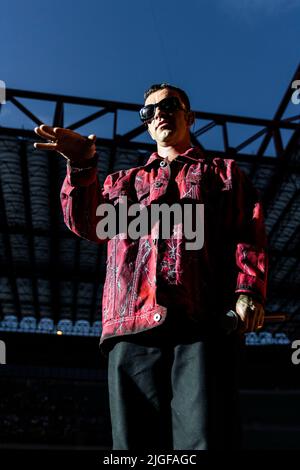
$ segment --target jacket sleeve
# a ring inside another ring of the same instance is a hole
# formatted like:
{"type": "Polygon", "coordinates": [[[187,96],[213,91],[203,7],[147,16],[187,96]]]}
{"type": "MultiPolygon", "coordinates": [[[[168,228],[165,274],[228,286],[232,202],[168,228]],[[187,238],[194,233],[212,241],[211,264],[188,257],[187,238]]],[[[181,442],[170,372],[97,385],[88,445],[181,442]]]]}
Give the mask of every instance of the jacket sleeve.
{"type": "Polygon", "coordinates": [[[249,294],[251,295],[263,304],[265,303],[266,295],[268,265],[267,240],[262,205],[257,192],[247,175],[235,164],[233,181],[235,215],[236,249],[236,265],[238,270],[236,288],[235,292],[249,294]]]}
{"type": "Polygon", "coordinates": [[[97,243],[102,243],[108,240],[108,238],[102,238],[97,235],[97,224],[102,218],[96,215],[97,208],[102,204],[111,202],[110,197],[111,191],[118,177],[118,173],[107,176],[102,189],[100,185],[97,173],[97,164],[98,156],[97,154],[78,169],[74,164],[67,163],[67,174],[63,183],[60,195],[64,221],[69,229],[77,235],[81,237],[97,243]]]}

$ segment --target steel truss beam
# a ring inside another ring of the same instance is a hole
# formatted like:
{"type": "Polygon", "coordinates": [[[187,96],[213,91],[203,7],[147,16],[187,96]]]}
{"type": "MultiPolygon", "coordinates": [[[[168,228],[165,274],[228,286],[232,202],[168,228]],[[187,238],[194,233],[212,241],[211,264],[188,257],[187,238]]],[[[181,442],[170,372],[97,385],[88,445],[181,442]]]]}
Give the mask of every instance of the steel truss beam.
{"type": "MultiPolygon", "coordinates": [[[[213,154],[229,158],[234,158],[239,161],[250,161],[257,164],[254,157],[267,159],[265,152],[273,138],[277,157],[281,156],[284,149],[282,141],[281,132],[288,129],[295,132],[300,126],[292,121],[299,118],[298,116],[285,120],[281,119],[290,93],[286,92],[285,97],[280,106],[280,110],[276,113],[273,120],[199,111],[195,111],[196,121],[209,121],[196,131],[191,134],[192,141],[203,149],[205,154],[213,154]],[[244,125],[248,127],[250,136],[235,146],[231,144],[228,125],[244,125]],[[213,128],[220,128],[218,145],[213,148],[205,148],[198,138],[209,132],[213,128]],[[262,137],[265,136],[256,156],[246,150],[248,146],[262,137]],[[251,131],[255,127],[261,127],[260,131],[251,131]]],[[[125,119],[120,112],[125,111],[137,114],[140,108],[139,104],[128,103],[88,98],[82,98],[65,95],[27,91],[8,88],[6,94],[6,99],[32,120],[34,124],[40,125],[42,121],[18,100],[24,98],[34,101],[55,102],[55,110],[59,105],[63,110],[66,105],[90,106],[96,108],[95,112],[73,123],[65,124],[67,128],[80,131],[81,127],[109,114],[113,114],[113,120],[111,132],[112,138],[102,135],[98,135],[98,143],[112,148],[112,165],[116,148],[125,148],[135,150],[153,151],[154,145],[148,143],[146,138],[140,142],[133,141],[137,137],[141,137],[146,131],[144,124],[135,127],[122,135],[119,130],[125,119]]],[[[23,130],[5,127],[0,127],[0,135],[34,138],[34,132],[30,129],[23,130]]]]}

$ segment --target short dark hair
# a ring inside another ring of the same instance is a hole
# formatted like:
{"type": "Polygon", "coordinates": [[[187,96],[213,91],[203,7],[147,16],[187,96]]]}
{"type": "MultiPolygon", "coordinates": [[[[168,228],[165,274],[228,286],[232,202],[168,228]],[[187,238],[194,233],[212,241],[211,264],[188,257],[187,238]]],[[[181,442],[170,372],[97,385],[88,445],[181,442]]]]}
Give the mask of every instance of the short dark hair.
{"type": "Polygon", "coordinates": [[[175,86],[171,85],[167,83],[162,83],[160,84],[155,84],[151,85],[146,91],[145,90],[144,97],[145,102],[147,98],[153,93],[159,90],[161,90],[167,88],[176,91],[179,95],[186,107],[188,112],[190,109],[190,102],[188,96],[184,90],[175,86]]]}

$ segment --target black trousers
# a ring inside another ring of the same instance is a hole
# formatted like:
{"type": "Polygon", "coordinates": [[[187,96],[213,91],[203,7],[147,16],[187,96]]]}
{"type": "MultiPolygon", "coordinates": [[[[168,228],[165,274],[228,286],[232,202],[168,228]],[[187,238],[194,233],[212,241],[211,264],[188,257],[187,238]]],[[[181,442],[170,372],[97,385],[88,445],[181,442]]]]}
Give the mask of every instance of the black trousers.
{"type": "Polygon", "coordinates": [[[164,450],[207,450],[212,449],[227,450],[238,449],[240,445],[240,431],[238,405],[237,366],[237,340],[232,335],[226,336],[221,332],[208,333],[192,325],[184,328],[172,325],[167,321],[163,325],[142,333],[121,338],[111,346],[108,356],[108,381],[113,443],[113,450],[151,451],[164,450]]]}

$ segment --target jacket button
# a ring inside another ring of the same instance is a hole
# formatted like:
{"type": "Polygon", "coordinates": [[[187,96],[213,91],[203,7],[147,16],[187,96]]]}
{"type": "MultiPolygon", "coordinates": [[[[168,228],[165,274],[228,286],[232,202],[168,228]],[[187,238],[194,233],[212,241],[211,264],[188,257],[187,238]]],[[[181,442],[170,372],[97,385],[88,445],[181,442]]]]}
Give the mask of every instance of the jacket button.
{"type": "Polygon", "coordinates": [[[167,166],[167,162],[163,161],[160,162],[160,167],[166,167],[167,166]]]}
{"type": "Polygon", "coordinates": [[[158,181],[157,180],[154,184],[154,187],[157,188],[161,187],[162,186],[162,182],[158,181]]]}
{"type": "Polygon", "coordinates": [[[153,319],[155,322],[159,322],[161,319],[161,314],[157,313],[153,316],[153,319]]]}

